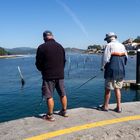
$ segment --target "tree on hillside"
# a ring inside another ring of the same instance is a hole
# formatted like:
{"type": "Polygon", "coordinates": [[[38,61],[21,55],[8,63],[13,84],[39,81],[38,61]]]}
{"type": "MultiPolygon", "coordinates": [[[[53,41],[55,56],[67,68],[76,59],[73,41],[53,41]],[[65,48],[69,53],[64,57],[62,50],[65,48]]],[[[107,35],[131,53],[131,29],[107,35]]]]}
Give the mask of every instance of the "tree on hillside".
{"type": "Polygon", "coordinates": [[[137,36],[137,38],[133,40],[133,42],[138,43],[140,43],[140,36],[137,36]]]}
{"type": "Polygon", "coordinates": [[[0,48],[0,55],[7,55],[8,53],[9,52],[5,51],[5,49],[1,47],[0,48]]]}
{"type": "Polygon", "coordinates": [[[103,48],[99,45],[97,45],[93,44],[95,45],[90,45],[88,46],[88,50],[96,49],[97,50],[101,50],[103,48]]]}

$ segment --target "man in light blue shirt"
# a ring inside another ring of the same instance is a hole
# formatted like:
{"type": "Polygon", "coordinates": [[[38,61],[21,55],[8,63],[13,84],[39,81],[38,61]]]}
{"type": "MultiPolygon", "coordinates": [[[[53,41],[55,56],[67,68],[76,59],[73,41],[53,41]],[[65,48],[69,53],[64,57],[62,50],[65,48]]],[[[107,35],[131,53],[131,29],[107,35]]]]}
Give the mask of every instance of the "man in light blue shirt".
{"type": "Polygon", "coordinates": [[[127,53],[125,48],[123,44],[122,44],[117,41],[117,37],[114,32],[109,32],[111,33],[106,34],[106,36],[104,40],[107,41],[108,44],[106,45],[102,59],[102,66],[101,70],[104,70],[105,86],[105,93],[104,102],[103,106],[102,106],[97,109],[104,111],[108,111],[109,106],[108,108],[111,92],[111,90],[114,90],[115,92],[117,104],[116,108],[114,110],[119,113],[122,111],[121,106],[121,93],[120,89],[122,88],[123,84],[123,80],[125,76],[125,68],[127,57],[127,53]]]}

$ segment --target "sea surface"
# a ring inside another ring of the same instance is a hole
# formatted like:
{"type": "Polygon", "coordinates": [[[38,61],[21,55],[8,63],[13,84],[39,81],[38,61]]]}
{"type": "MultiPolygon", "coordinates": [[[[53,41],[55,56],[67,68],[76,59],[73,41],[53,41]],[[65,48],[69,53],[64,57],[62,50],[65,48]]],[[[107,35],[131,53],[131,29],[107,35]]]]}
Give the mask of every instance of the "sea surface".
{"type": "MultiPolygon", "coordinates": [[[[35,64],[35,55],[30,55],[32,56],[28,56],[6,59],[0,59],[0,122],[8,121],[24,117],[35,116],[41,113],[45,113],[47,110],[45,101],[41,102],[41,87],[42,81],[40,72],[36,69],[35,64]],[[17,67],[19,66],[23,75],[25,82],[24,88],[21,85],[21,81],[17,67]]],[[[67,60],[65,68],[65,88],[67,93],[68,101],[68,109],[81,107],[88,108],[97,106],[103,103],[104,89],[104,83],[103,72],[100,71],[101,61],[101,55],[89,54],[91,55],[83,54],[66,54],[67,60]],[[79,88],[78,87],[89,79],[95,76],[97,76],[86,84],[79,88]]],[[[131,89],[122,89],[122,102],[140,101],[140,91],[136,91],[131,89]]],[[[126,68],[126,79],[130,80],[134,80],[136,76],[136,56],[131,56],[133,57],[129,57],[128,62],[126,68]]],[[[59,100],[59,97],[56,92],[54,94],[55,106],[54,110],[58,110],[62,108],[59,100]]],[[[110,103],[116,103],[115,98],[113,90],[111,98],[110,103]]]]}

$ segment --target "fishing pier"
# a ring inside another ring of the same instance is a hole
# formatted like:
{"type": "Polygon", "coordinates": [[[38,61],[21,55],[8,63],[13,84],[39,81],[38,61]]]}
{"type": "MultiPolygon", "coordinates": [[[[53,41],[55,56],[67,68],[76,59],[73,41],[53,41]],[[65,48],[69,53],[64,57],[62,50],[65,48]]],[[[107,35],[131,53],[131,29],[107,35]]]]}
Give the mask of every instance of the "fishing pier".
{"type": "Polygon", "coordinates": [[[100,140],[105,139],[103,140],[120,139],[125,140],[127,139],[136,140],[140,139],[140,112],[139,105],[140,107],[140,102],[133,102],[129,103],[123,103],[122,105],[122,109],[123,109],[122,113],[117,113],[112,110],[117,106],[113,104],[109,106],[109,110],[108,112],[100,111],[93,107],[94,108],[77,108],[68,110],[69,116],[70,117],[65,118],[56,114],[55,116],[56,120],[55,122],[50,122],[34,116],[20,119],[2,123],[0,125],[0,136],[1,140],[22,140],[20,139],[27,140],[49,140],[47,139],[56,140],[100,140]]]}

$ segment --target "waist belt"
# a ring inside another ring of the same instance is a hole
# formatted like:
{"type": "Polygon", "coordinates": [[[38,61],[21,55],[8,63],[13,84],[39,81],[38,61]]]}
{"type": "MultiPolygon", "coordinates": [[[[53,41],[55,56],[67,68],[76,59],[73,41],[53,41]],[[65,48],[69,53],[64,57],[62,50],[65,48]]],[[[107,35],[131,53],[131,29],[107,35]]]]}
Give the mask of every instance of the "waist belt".
{"type": "Polygon", "coordinates": [[[118,52],[114,52],[110,54],[112,55],[110,56],[125,56],[127,54],[118,52]]]}

